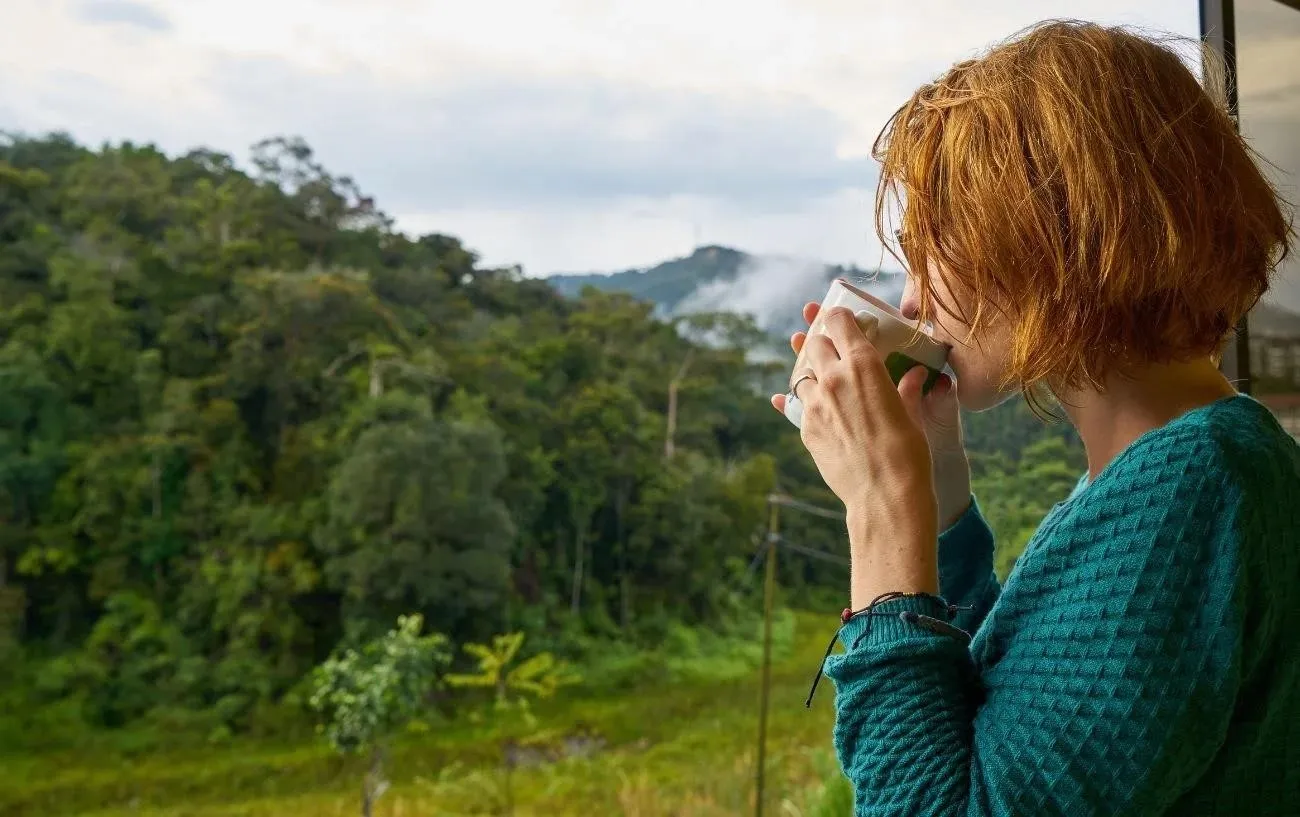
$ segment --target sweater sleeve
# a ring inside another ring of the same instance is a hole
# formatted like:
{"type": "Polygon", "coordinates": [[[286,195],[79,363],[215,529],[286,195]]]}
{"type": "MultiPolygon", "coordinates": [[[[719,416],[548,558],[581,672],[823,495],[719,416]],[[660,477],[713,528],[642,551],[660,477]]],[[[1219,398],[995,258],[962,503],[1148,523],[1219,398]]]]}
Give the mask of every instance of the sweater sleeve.
{"type": "Polygon", "coordinates": [[[978,629],[1000,593],[1000,587],[993,570],[994,542],[993,533],[981,513],[976,499],[972,496],[970,506],[956,522],[938,537],[938,560],[941,595],[951,603],[967,609],[960,611],[953,624],[971,634],[978,629]]]}
{"type": "MultiPolygon", "coordinates": [[[[1129,490],[1089,512],[1095,517],[1065,532],[1048,531],[1005,589],[973,650],[949,636],[924,631],[895,616],[853,619],[841,632],[846,652],[827,659],[826,673],[837,686],[835,740],[838,757],[855,790],[857,815],[969,816],[1069,814],[1162,815],[1203,771],[1226,735],[1240,674],[1236,549],[1222,496],[1187,477],[1177,485],[1157,485],[1143,496],[1129,490]]],[[[941,618],[939,605],[925,597],[907,597],[878,606],[881,612],[913,611],[941,618]]]]}

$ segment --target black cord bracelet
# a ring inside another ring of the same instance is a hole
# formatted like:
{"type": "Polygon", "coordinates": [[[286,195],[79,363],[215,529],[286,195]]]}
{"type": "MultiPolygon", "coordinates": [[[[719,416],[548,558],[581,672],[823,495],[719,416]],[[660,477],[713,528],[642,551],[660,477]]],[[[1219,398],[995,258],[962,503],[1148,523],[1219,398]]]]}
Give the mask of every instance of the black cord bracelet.
{"type": "Polygon", "coordinates": [[[867,626],[848,649],[855,649],[870,632],[870,619],[878,617],[897,617],[907,623],[937,634],[952,638],[966,645],[970,642],[970,634],[947,622],[908,610],[896,614],[875,610],[876,606],[885,602],[905,598],[928,598],[942,607],[949,621],[955,618],[958,612],[972,608],[952,604],[938,595],[927,593],[907,593],[894,591],[877,596],[866,607],[856,611],[846,608],[841,612],[841,626],[837,628],[828,645],[825,654],[816,674],[805,702],[805,707],[810,708],[815,692],[824,673],[825,660],[829,658],[844,627],[855,618],[864,617],[868,619],[867,626]]]}

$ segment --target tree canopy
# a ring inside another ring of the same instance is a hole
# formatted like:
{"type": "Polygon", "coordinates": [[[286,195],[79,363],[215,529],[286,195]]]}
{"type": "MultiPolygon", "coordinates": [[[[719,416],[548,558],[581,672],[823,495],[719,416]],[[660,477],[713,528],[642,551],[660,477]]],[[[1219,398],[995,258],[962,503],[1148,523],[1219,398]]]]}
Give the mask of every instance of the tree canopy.
{"type": "MultiPolygon", "coordinates": [[[[176,157],[130,142],[91,150],[57,135],[0,138],[0,647],[63,657],[50,689],[87,694],[89,716],[118,724],[161,704],[220,709],[234,722],[257,703],[280,696],[340,645],[379,637],[398,615],[414,614],[458,644],[513,630],[564,655],[566,638],[611,635],[648,639],[671,622],[706,623],[726,614],[747,574],[769,493],[778,488],[821,503],[829,500],[795,434],[764,400],[787,364],[747,353],[759,331],[744,317],[708,314],[677,322],[656,319],[653,306],[622,293],[589,289],[571,300],[516,268],[487,268],[453,236],[402,234],[353,179],[328,172],[299,138],[259,142],[247,167],[222,154],[200,149],[176,157]],[[677,391],[672,445],[666,447],[670,385],[677,391]]],[[[791,593],[843,583],[837,564],[783,560],[782,583],[791,593]]],[[[792,520],[785,532],[812,547],[839,550],[841,533],[824,520],[792,520]]],[[[1000,446],[1008,458],[987,473],[1013,473],[1022,450],[1047,432],[1037,426],[1000,446]]]]}

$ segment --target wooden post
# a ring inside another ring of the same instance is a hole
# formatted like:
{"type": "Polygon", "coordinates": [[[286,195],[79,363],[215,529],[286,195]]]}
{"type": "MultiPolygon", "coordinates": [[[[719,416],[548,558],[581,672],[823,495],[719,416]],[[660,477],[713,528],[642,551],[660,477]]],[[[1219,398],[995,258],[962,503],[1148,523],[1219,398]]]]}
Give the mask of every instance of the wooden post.
{"type": "Polygon", "coordinates": [[[775,495],[769,498],[769,527],[767,539],[766,565],[764,591],[764,622],[761,679],[759,729],[757,751],[755,816],[762,817],[764,809],[765,785],[766,737],[770,691],[771,668],[772,622],[776,581],[777,542],[779,537],[779,504],[775,495]]]}

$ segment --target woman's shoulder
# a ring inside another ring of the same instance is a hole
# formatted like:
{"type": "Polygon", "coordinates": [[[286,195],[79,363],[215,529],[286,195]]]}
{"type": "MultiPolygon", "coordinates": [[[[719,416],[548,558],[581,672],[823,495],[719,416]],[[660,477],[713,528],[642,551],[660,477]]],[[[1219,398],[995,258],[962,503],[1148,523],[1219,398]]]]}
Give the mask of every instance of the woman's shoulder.
{"type": "Polygon", "coordinates": [[[1266,407],[1250,397],[1241,396],[1224,403],[1205,419],[1207,439],[1204,470],[1236,501],[1233,517],[1234,529],[1243,547],[1243,557],[1272,559],[1282,553],[1289,562],[1300,549],[1300,443],[1286,431],[1266,407]]]}
{"type": "Polygon", "coordinates": [[[1118,530],[1167,548],[1175,538],[1194,548],[1213,538],[1227,545],[1231,540],[1300,539],[1300,444],[1285,431],[1266,407],[1248,396],[1238,395],[1198,408],[1139,438],[1115,459],[1092,484],[1077,492],[1063,520],[1061,534],[1077,534],[1082,530],[1118,530]]]}
{"type": "Polygon", "coordinates": [[[1024,614],[1035,621],[1060,617],[1060,602],[1117,615],[1128,610],[1163,610],[1181,617],[1198,615],[1206,599],[1239,600],[1253,610],[1293,608],[1300,612],[1300,582],[1294,578],[1300,561],[1300,448],[1257,401],[1233,398],[1198,410],[1142,437],[1044,520],[1010,576],[990,621],[1007,621],[1024,614]]]}
{"type": "Polygon", "coordinates": [[[1171,500],[1208,490],[1216,494],[1240,492],[1244,497],[1274,494],[1300,497],[1300,443],[1290,436],[1266,407],[1247,395],[1234,395],[1188,412],[1165,425],[1143,435],[1116,458],[1091,487],[1098,493],[1167,494],[1171,500]]]}
{"type": "Polygon", "coordinates": [[[1058,541],[1079,539],[1114,541],[1116,534],[1139,539],[1163,531],[1158,538],[1166,540],[1172,531],[1197,539],[1229,531],[1237,524],[1242,508],[1264,508],[1275,515],[1300,512],[1300,448],[1263,405],[1242,394],[1197,408],[1138,438],[1108,464],[1094,480],[1083,478],[1067,500],[1058,505],[1040,528],[1038,538],[1058,541]]]}
{"type": "Polygon", "coordinates": [[[1300,448],[1300,443],[1285,430],[1274,415],[1260,402],[1247,395],[1237,395],[1214,403],[1186,416],[1170,436],[1182,443],[1189,453],[1188,476],[1206,482],[1217,491],[1236,495],[1241,503],[1277,502],[1289,506],[1275,510],[1300,514],[1300,448]]]}
{"type": "Polygon", "coordinates": [[[1250,396],[1238,395],[1211,405],[1200,420],[1223,467],[1253,479],[1292,484],[1300,477],[1300,442],[1286,431],[1268,408],[1250,396]]]}
{"type": "Polygon", "coordinates": [[[1111,462],[1093,481],[1083,479],[1067,500],[1057,505],[1042,523],[1026,550],[1026,562],[1045,561],[1057,566],[1076,563],[1090,571],[1114,559],[1133,564],[1165,563],[1148,558],[1157,551],[1173,560],[1256,561],[1280,550],[1300,551],[1300,445],[1283,430],[1277,420],[1261,403],[1245,396],[1235,396],[1198,408],[1140,437],[1111,462]]]}

